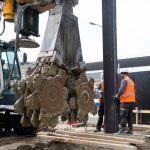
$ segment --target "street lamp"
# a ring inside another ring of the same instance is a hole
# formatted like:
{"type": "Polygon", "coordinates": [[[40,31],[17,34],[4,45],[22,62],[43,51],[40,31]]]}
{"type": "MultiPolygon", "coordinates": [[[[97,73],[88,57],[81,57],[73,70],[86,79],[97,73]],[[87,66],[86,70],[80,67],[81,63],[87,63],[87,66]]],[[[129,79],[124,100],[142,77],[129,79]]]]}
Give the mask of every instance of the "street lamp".
{"type": "Polygon", "coordinates": [[[88,23],[91,25],[96,25],[102,27],[101,25],[96,24],[92,22],[88,23]]]}

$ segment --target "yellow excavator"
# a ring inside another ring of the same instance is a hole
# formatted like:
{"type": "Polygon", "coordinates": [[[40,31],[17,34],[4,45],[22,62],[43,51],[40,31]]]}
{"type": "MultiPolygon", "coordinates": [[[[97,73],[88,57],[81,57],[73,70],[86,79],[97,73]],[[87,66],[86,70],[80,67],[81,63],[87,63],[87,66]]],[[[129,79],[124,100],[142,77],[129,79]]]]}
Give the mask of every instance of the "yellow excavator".
{"type": "MultiPolygon", "coordinates": [[[[0,94],[1,98],[8,87],[10,85],[11,90],[15,93],[18,99],[14,105],[14,111],[21,115],[21,119],[20,122],[23,127],[30,127],[32,126],[39,129],[50,127],[54,128],[58,122],[58,117],[60,116],[62,121],[68,120],[69,122],[76,121],[84,122],[85,126],[88,119],[88,113],[91,112],[94,116],[97,112],[97,108],[94,102],[94,78],[86,78],[86,66],[83,60],[78,23],[78,18],[73,13],[73,9],[79,2],[79,0],[1,0],[2,7],[2,11],[4,18],[4,23],[7,22],[14,23],[14,31],[17,33],[13,40],[9,41],[9,44],[14,46],[14,61],[17,57],[17,50],[22,47],[32,49],[40,46],[36,41],[29,39],[30,35],[38,37],[39,35],[38,28],[39,30],[39,16],[46,11],[49,11],[49,15],[42,44],[40,47],[40,51],[36,60],[36,66],[32,68],[28,68],[26,72],[26,79],[16,80],[10,84],[10,80],[13,76],[10,72],[7,83],[0,94]]],[[[11,72],[15,69],[15,64],[14,62],[11,72]]]]}

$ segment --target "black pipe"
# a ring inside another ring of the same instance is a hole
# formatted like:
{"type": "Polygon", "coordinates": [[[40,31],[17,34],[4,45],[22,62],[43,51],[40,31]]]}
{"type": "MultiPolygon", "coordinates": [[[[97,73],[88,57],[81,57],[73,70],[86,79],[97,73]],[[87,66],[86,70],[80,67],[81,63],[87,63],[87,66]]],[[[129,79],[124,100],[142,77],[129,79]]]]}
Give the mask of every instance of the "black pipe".
{"type": "Polygon", "coordinates": [[[118,114],[117,103],[114,102],[113,97],[117,92],[117,47],[117,42],[116,23],[116,0],[102,0],[102,17],[103,25],[102,23],[103,29],[103,58],[104,78],[104,88],[105,94],[104,96],[105,100],[104,106],[105,114],[105,118],[104,125],[105,133],[114,133],[118,131],[118,114]]]}

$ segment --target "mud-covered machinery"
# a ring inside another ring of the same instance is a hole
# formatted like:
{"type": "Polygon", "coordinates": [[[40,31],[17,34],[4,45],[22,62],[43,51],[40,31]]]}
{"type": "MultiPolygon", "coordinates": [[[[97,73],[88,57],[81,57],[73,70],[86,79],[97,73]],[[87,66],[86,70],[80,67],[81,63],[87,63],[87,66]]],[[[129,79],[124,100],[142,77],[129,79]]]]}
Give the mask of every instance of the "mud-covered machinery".
{"type": "Polygon", "coordinates": [[[26,78],[19,81],[16,80],[11,86],[13,90],[19,98],[15,104],[14,109],[17,113],[22,114],[21,122],[23,126],[30,126],[31,124],[35,127],[56,127],[59,115],[64,122],[67,118],[69,122],[78,120],[86,124],[88,117],[88,113],[91,112],[94,116],[97,112],[97,108],[94,102],[94,94],[93,90],[94,86],[94,78],[87,79],[85,71],[86,71],[85,63],[83,60],[78,25],[78,18],[73,13],[73,7],[78,4],[78,0],[16,0],[5,0],[3,7],[3,13],[6,21],[10,22],[14,22],[15,26],[16,38],[10,41],[10,43],[15,45],[15,48],[20,47],[32,48],[40,46],[34,41],[28,38],[30,35],[39,36],[38,29],[39,14],[49,10],[49,15],[43,41],[36,62],[36,66],[33,68],[28,68],[26,74],[26,78]],[[16,35],[21,35],[20,38],[16,35]],[[9,8],[6,9],[7,5],[9,8]]]}

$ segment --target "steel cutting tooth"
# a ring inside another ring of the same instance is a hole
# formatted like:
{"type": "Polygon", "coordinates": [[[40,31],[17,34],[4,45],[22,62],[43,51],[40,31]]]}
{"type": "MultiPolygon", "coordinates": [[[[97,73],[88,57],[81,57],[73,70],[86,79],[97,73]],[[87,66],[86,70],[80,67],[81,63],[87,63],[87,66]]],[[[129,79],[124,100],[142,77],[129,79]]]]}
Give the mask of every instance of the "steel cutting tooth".
{"type": "Polygon", "coordinates": [[[34,111],[31,118],[31,122],[34,127],[38,127],[40,124],[39,118],[40,110],[34,110],[34,111]]]}
{"type": "Polygon", "coordinates": [[[34,91],[33,82],[33,79],[30,75],[26,80],[27,86],[33,94],[34,91]]]}
{"type": "Polygon", "coordinates": [[[20,81],[15,80],[13,84],[11,86],[12,90],[17,96],[18,97],[20,98],[22,96],[19,90],[18,89],[18,82],[20,81]]]}
{"type": "Polygon", "coordinates": [[[27,98],[26,104],[25,104],[28,109],[31,110],[35,110],[36,108],[36,110],[40,109],[40,102],[39,98],[37,94],[37,91],[33,92],[35,93],[29,95],[27,98]]]}
{"type": "Polygon", "coordinates": [[[30,118],[26,115],[26,111],[21,118],[20,123],[21,123],[23,127],[27,127],[31,126],[31,123],[30,118]]]}
{"type": "Polygon", "coordinates": [[[58,116],[55,116],[51,118],[49,122],[49,126],[53,128],[57,126],[58,120],[58,116]]]}
{"type": "Polygon", "coordinates": [[[23,96],[19,99],[18,99],[14,105],[14,111],[20,114],[24,114],[25,109],[24,100],[23,96]]]}
{"type": "Polygon", "coordinates": [[[97,113],[97,107],[94,103],[93,107],[90,112],[94,115],[98,114],[97,113]]]}

